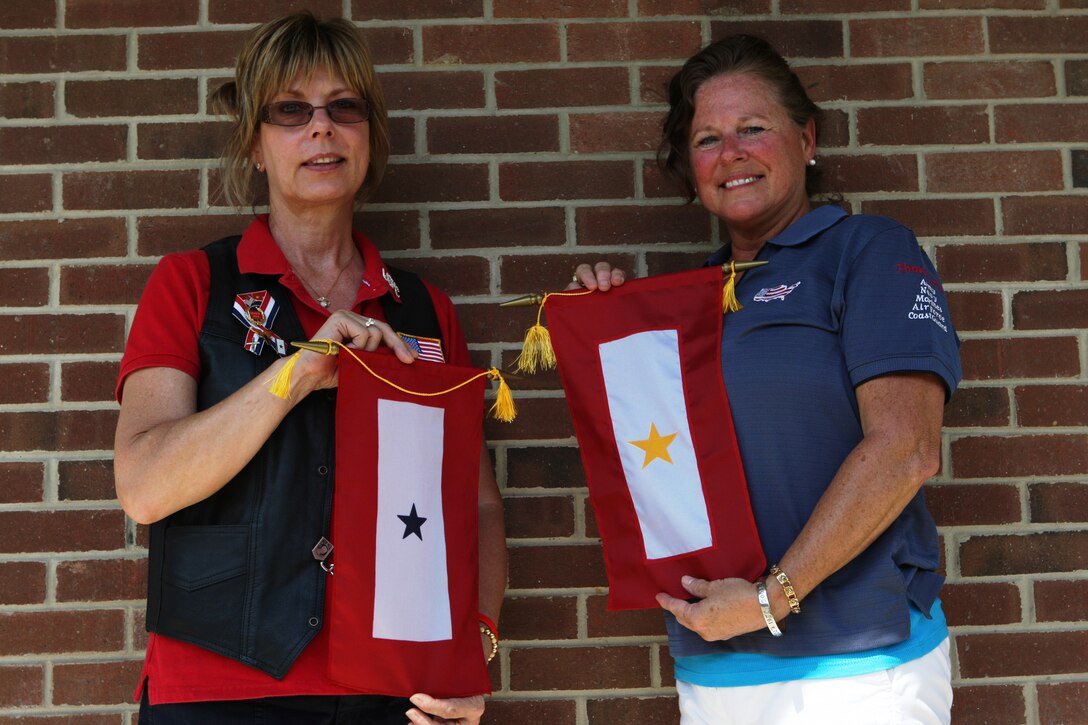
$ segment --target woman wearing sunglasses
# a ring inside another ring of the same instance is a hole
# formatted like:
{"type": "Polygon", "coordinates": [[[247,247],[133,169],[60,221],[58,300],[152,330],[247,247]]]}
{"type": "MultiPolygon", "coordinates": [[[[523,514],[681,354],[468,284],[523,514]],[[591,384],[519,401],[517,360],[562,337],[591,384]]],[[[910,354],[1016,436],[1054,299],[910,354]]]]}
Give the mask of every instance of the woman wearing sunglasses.
{"type": "MultiPolygon", "coordinates": [[[[483,697],[438,700],[422,694],[408,699],[355,691],[328,680],[323,576],[329,548],[320,548],[331,518],[332,482],[331,462],[337,371],[335,358],[304,351],[297,360],[287,400],[268,393],[268,383],[286,363],[284,341],[327,338],[370,351],[384,349],[409,365],[420,355],[418,339],[438,340],[440,361],[468,366],[468,350],[448,296],[412,274],[385,265],[372,241],[352,227],[354,209],[378,187],[390,149],[385,105],[366,47],[354,25],[343,19],[323,21],[302,12],[257,27],[248,35],[234,77],[212,99],[234,122],[223,159],[223,189],[236,207],[254,206],[266,186],[270,213],[257,216],[244,232],[195,251],[166,256],[154,271],[136,313],[120,371],[115,466],[118,498],[129,517],[150,527],[148,625],[150,633],[141,685],[141,723],[356,723],[375,724],[479,723],[483,697]]],[[[481,658],[495,656],[495,625],[505,586],[505,547],[501,503],[490,462],[482,452],[479,500],[481,658]]]]}

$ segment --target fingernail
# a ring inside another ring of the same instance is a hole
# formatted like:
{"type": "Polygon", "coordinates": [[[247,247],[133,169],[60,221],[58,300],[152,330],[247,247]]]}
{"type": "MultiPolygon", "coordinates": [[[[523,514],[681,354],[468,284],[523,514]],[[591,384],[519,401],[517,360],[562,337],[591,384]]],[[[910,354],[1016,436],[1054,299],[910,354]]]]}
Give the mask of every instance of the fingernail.
{"type": "Polygon", "coordinates": [[[690,576],[686,575],[682,577],[682,584],[686,586],[693,582],[694,578],[690,576]]]}

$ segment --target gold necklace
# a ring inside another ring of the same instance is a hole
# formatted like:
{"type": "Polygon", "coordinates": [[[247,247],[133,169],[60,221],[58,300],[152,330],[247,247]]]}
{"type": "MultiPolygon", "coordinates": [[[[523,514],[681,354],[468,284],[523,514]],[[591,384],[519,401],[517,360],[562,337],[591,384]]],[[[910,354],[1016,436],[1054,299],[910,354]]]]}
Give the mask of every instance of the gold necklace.
{"type": "Polygon", "coordinates": [[[333,290],[346,269],[352,264],[353,256],[345,266],[341,268],[336,278],[324,294],[319,293],[315,287],[305,280],[297,270],[292,267],[293,272],[314,295],[316,295],[316,300],[321,307],[326,309],[331,305],[328,296],[333,290]]]}

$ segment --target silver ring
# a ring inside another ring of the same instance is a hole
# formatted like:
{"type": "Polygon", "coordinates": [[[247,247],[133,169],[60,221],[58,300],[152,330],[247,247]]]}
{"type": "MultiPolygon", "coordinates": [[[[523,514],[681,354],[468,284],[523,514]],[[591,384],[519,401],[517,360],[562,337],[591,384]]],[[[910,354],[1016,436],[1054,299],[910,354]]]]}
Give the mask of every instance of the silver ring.
{"type": "Polygon", "coordinates": [[[368,328],[374,325],[375,325],[375,320],[372,318],[366,318],[365,322],[364,323],[364,327],[368,328]]]}

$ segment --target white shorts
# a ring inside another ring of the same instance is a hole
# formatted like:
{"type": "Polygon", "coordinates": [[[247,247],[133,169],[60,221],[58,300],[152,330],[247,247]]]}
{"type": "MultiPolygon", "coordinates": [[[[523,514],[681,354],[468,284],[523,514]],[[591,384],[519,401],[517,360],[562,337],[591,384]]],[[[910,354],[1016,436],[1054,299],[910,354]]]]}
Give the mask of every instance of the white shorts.
{"type": "Polygon", "coordinates": [[[925,656],[890,669],[861,675],[838,678],[800,680],[743,687],[707,687],[677,681],[682,725],[879,725],[950,725],[952,694],[950,671],[949,642],[947,637],[939,646],[925,656]]]}

